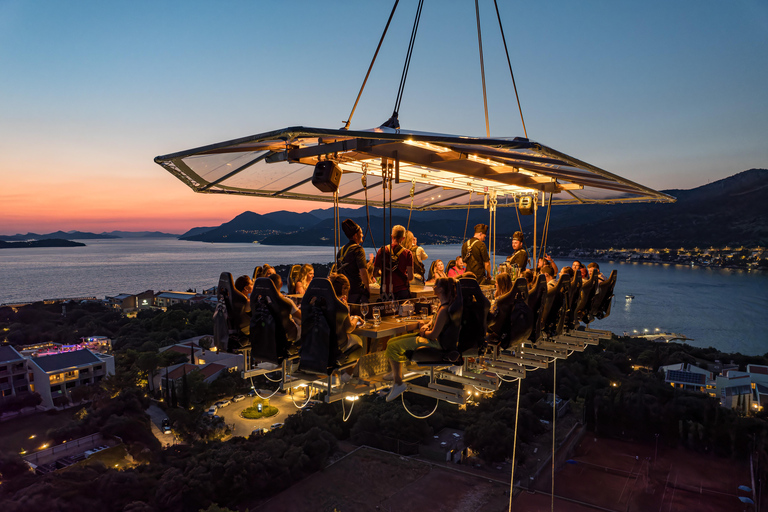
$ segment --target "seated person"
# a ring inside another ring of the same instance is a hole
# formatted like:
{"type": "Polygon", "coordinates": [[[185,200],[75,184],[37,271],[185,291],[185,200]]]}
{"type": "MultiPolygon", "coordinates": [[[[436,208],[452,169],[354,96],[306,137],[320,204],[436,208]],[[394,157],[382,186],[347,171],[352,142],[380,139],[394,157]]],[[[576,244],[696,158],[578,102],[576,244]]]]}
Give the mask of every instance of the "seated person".
{"type": "Polygon", "coordinates": [[[303,295],[306,291],[309,284],[314,277],[314,268],[308,264],[303,265],[300,273],[299,278],[295,285],[295,293],[299,295],[303,295]]]}
{"type": "Polygon", "coordinates": [[[559,277],[560,276],[561,277],[564,275],[568,275],[567,279],[572,280],[573,280],[575,274],[574,270],[570,267],[568,266],[564,266],[560,271],[559,277]]]}
{"type": "Polygon", "coordinates": [[[434,285],[438,278],[442,278],[449,277],[445,274],[443,261],[437,258],[431,265],[429,270],[428,279],[425,284],[430,285],[434,285]]]}
{"type": "Polygon", "coordinates": [[[572,265],[572,269],[576,272],[580,272],[581,274],[582,280],[588,279],[588,275],[586,267],[578,260],[575,260],[572,265]]]}
{"type": "MultiPolygon", "coordinates": [[[[496,288],[494,297],[497,299],[502,296],[511,291],[513,284],[512,279],[510,274],[506,273],[503,273],[496,276],[496,288]]],[[[496,308],[496,304],[494,300],[491,310],[491,314],[495,314],[496,308]]]]}
{"type": "Polygon", "coordinates": [[[590,276],[594,273],[592,272],[597,272],[598,276],[598,284],[605,282],[607,279],[600,271],[599,266],[596,262],[592,262],[587,265],[587,270],[590,276]]]}
{"type": "Polygon", "coordinates": [[[549,265],[544,265],[541,269],[541,273],[544,274],[547,282],[547,287],[548,291],[554,289],[557,284],[557,280],[554,275],[555,273],[554,269],[549,265]]]}
{"type": "Polygon", "coordinates": [[[261,272],[260,276],[263,277],[268,277],[271,275],[276,273],[276,272],[272,266],[268,264],[264,264],[261,268],[261,272]]]}
{"type": "Polygon", "coordinates": [[[558,273],[558,268],[552,259],[548,254],[544,254],[544,256],[539,258],[537,268],[540,274],[542,272],[542,268],[547,265],[551,267],[553,271],[553,275],[558,273]]]}
{"type": "Polygon", "coordinates": [[[442,349],[438,339],[443,329],[449,322],[449,307],[457,295],[457,282],[452,278],[439,278],[434,286],[434,290],[440,301],[440,306],[431,322],[420,322],[419,332],[394,337],[389,340],[386,350],[386,356],[390,362],[394,384],[386,400],[391,402],[405,391],[406,387],[402,380],[403,376],[402,364],[408,361],[405,356],[406,351],[427,347],[442,349]]]}
{"type": "MultiPolygon", "coordinates": [[[[297,339],[301,338],[300,337],[301,331],[301,311],[296,305],[293,300],[287,299],[292,305],[291,316],[291,321],[296,325],[297,329],[297,339]]],[[[273,273],[268,276],[269,278],[274,284],[277,290],[279,296],[283,297],[282,290],[281,292],[282,284],[282,279],[279,274],[273,273]]]]}
{"type": "Polygon", "coordinates": [[[253,281],[250,276],[246,275],[242,275],[236,279],[234,284],[236,289],[242,293],[247,297],[249,297],[253,289],[253,281]]]}
{"type": "MultiPolygon", "coordinates": [[[[363,343],[361,337],[352,333],[356,328],[358,324],[364,321],[358,316],[348,314],[344,322],[343,328],[346,330],[348,341],[346,347],[339,347],[343,354],[359,346],[360,353],[357,357],[362,354],[363,343]]],[[[350,283],[347,277],[342,274],[332,274],[329,278],[333,287],[334,291],[339,299],[347,306],[348,296],[350,289],[350,283]]],[[[345,381],[344,374],[340,379],[344,382],[350,378],[348,376],[345,381]]],[[[350,373],[345,374],[350,376],[350,373]]]]}
{"type": "Polygon", "coordinates": [[[449,261],[449,263],[447,272],[447,276],[457,278],[463,274],[464,274],[466,270],[466,266],[461,256],[458,256],[454,261],[453,267],[449,261]]]}

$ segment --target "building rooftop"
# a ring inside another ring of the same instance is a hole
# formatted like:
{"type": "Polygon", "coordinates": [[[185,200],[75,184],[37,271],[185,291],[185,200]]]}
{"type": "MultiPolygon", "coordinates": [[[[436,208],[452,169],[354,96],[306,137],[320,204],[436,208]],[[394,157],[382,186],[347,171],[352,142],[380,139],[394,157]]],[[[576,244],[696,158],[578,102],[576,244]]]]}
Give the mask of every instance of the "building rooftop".
{"type": "Polygon", "coordinates": [[[176,380],[182,377],[185,373],[188,374],[198,369],[197,365],[186,363],[179,366],[172,371],[168,373],[167,378],[171,380],[176,380]]]}
{"type": "Polygon", "coordinates": [[[761,365],[749,364],[747,367],[747,371],[750,373],[756,373],[761,374],[768,375],[768,366],[761,365]]]}
{"type": "Polygon", "coordinates": [[[209,363],[204,367],[200,369],[200,371],[206,379],[214,375],[222,370],[227,368],[226,366],[214,363],[209,363]]]}
{"type": "Polygon", "coordinates": [[[171,351],[181,353],[189,356],[191,352],[190,347],[195,353],[201,350],[199,347],[195,346],[188,347],[176,345],[174,345],[164,350],[165,351],[171,351]]]}
{"type": "Polygon", "coordinates": [[[76,367],[83,366],[95,363],[100,363],[103,361],[86,349],[85,349],[33,358],[29,359],[36,364],[44,371],[48,373],[76,367]]]}
{"type": "Polygon", "coordinates": [[[25,358],[10,345],[0,345],[0,363],[10,362],[15,361],[23,360],[25,358]]]}
{"type": "Polygon", "coordinates": [[[666,381],[669,382],[702,386],[706,386],[706,375],[702,373],[698,373],[678,370],[669,370],[666,374],[666,381]]]}
{"type": "Polygon", "coordinates": [[[164,291],[157,293],[156,297],[162,298],[186,300],[190,299],[196,295],[196,293],[190,292],[165,291],[164,291]]]}
{"type": "Polygon", "coordinates": [[[117,300],[124,300],[133,296],[134,295],[130,294],[123,293],[114,296],[106,297],[109,301],[110,299],[117,300]]]}

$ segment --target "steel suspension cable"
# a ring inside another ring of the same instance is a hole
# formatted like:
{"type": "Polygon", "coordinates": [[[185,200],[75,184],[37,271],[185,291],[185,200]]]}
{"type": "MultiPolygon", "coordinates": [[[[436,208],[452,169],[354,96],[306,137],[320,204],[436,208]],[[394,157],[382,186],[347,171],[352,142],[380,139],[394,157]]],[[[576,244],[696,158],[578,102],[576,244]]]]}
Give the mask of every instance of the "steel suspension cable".
{"type": "Polygon", "coordinates": [[[555,462],[556,428],[556,414],[557,410],[556,403],[556,357],[553,363],[553,394],[552,398],[553,402],[552,436],[552,450],[551,473],[551,511],[554,512],[554,502],[555,462]]]}
{"type": "Polygon", "coordinates": [[[472,190],[470,190],[469,197],[469,199],[467,209],[467,214],[465,223],[464,234],[462,241],[463,244],[465,240],[466,242],[466,236],[470,211],[471,204],[472,190]]]}
{"type": "Polygon", "coordinates": [[[542,257],[546,255],[546,248],[548,241],[548,233],[550,220],[552,200],[553,193],[551,191],[546,214],[542,236],[542,240],[540,245],[542,257]]]}
{"type": "Polygon", "coordinates": [[[484,106],[486,129],[486,136],[490,138],[489,121],[485,76],[484,69],[484,63],[482,41],[480,21],[479,6],[478,0],[475,0],[476,16],[477,28],[478,42],[480,61],[482,83],[484,106]]]}
{"type": "Polygon", "coordinates": [[[518,429],[518,424],[520,400],[520,392],[522,383],[522,379],[518,378],[518,382],[517,399],[515,415],[515,424],[513,446],[513,451],[511,473],[509,508],[509,512],[511,512],[512,508],[512,502],[514,487],[514,478],[515,470],[517,437],[518,429]]]}
{"type": "Polygon", "coordinates": [[[413,51],[416,36],[419,24],[424,1],[425,0],[419,0],[417,11],[407,52],[403,70],[393,113],[393,120],[397,119],[401,103],[410,63],[413,51]]]}
{"type": "Polygon", "coordinates": [[[494,4],[496,11],[497,17],[504,46],[507,60],[511,76],[519,110],[521,118],[522,125],[524,130],[525,137],[528,138],[527,132],[524,120],[518,93],[509,55],[508,49],[505,37],[498,7],[497,0],[494,0],[494,4]]]}
{"type": "Polygon", "coordinates": [[[399,0],[395,0],[394,5],[381,37],[361,87],[348,119],[345,123],[344,130],[348,129],[355,111],[360,99],[380,49],[389,27],[399,2],[399,0]]]}
{"type": "Polygon", "coordinates": [[[375,251],[377,246],[376,246],[371,227],[369,207],[368,197],[367,190],[368,190],[367,183],[367,173],[368,165],[364,162],[362,166],[363,175],[361,179],[364,190],[365,197],[366,219],[367,224],[366,229],[366,233],[363,238],[363,241],[369,234],[371,241],[372,245],[375,251]]]}

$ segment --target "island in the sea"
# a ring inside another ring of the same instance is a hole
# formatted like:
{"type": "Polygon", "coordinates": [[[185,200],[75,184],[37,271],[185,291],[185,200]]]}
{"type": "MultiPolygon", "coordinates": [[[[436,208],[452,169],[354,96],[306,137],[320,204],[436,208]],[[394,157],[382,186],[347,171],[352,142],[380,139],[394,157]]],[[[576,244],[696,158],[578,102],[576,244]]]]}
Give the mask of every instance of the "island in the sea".
{"type": "Polygon", "coordinates": [[[86,244],[69,240],[59,239],[46,239],[42,240],[9,242],[0,240],[0,249],[25,248],[54,247],[84,247],[86,244]]]}

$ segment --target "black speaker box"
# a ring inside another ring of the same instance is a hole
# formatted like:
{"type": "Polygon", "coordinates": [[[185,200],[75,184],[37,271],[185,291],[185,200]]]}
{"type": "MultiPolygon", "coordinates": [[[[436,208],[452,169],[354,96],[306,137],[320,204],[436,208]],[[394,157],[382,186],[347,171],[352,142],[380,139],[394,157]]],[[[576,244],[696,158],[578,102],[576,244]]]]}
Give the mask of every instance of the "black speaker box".
{"type": "Polygon", "coordinates": [[[534,213],[533,198],[529,196],[520,197],[518,204],[519,213],[522,215],[530,215],[534,213]]]}
{"type": "Polygon", "coordinates": [[[312,183],[315,187],[324,192],[334,192],[338,190],[339,185],[342,174],[342,170],[332,161],[321,161],[316,164],[312,178],[312,183]]]}

